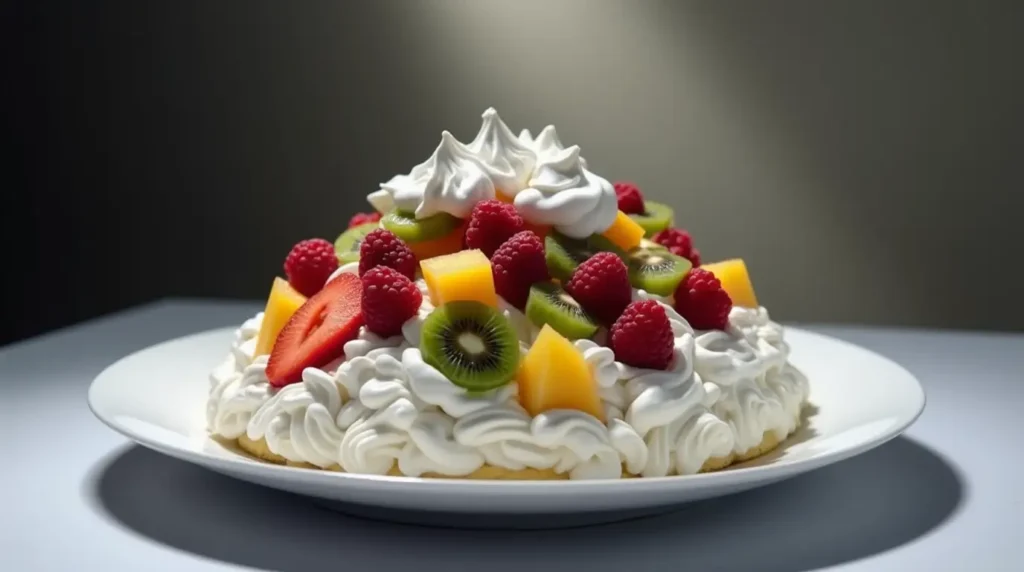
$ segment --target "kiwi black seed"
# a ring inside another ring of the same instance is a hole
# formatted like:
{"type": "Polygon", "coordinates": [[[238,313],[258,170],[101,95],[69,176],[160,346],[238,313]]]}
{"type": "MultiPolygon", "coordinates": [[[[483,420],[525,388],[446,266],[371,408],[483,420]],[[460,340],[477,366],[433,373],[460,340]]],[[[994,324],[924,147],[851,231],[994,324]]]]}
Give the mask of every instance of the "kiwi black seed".
{"type": "Polygon", "coordinates": [[[517,336],[511,324],[497,309],[482,303],[470,301],[459,301],[445,304],[432,311],[425,321],[421,333],[420,348],[425,362],[435,368],[456,385],[473,392],[487,391],[504,385],[514,378],[519,364],[520,350],[517,336]]]}
{"type": "Polygon", "coordinates": [[[594,235],[586,239],[576,239],[568,237],[556,231],[551,231],[545,238],[545,255],[549,274],[554,278],[563,282],[567,282],[577,267],[583,262],[598,252],[607,251],[612,252],[625,260],[626,254],[605,237],[598,235],[594,235]]]}
{"type": "Polygon", "coordinates": [[[646,237],[650,237],[657,233],[670,227],[674,224],[674,214],[672,208],[661,203],[650,201],[644,201],[645,213],[632,214],[628,215],[644,229],[646,237]]]}
{"type": "Polygon", "coordinates": [[[361,245],[365,236],[380,226],[377,222],[371,222],[362,224],[347,230],[337,237],[334,243],[335,251],[340,264],[358,261],[359,259],[361,245]]]}
{"type": "Polygon", "coordinates": [[[629,251],[627,258],[627,266],[631,285],[636,288],[645,290],[649,293],[664,296],[669,296],[673,294],[678,285],[689,271],[692,265],[687,259],[673,254],[663,249],[649,249],[641,246],[629,251]]]}
{"type": "Polygon", "coordinates": [[[414,213],[397,210],[393,210],[382,217],[381,226],[388,230],[407,243],[421,242],[446,236],[453,231],[461,224],[461,220],[450,214],[442,212],[422,219],[417,219],[414,213]]]}
{"type": "Polygon", "coordinates": [[[585,311],[576,300],[571,297],[566,291],[557,285],[549,282],[540,282],[531,286],[525,310],[526,315],[531,322],[539,327],[549,325],[558,332],[569,339],[578,339],[589,338],[597,332],[598,325],[585,311]]]}

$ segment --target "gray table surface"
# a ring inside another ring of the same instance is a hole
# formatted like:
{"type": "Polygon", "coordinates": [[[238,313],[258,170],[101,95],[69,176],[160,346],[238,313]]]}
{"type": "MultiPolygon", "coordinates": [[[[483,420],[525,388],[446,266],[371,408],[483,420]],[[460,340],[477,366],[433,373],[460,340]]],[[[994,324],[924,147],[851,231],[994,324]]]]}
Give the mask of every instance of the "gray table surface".
{"type": "Polygon", "coordinates": [[[210,328],[236,325],[259,309],[256,304],[171,300],[134,309],[0,349],[0,423],[7,438],[2,482],[0,570],[154,570],[405,570],[420,566],[489,572],[557,569],[589,571],[660,570],[930,570],[1024,571],[1024,493],[1020,441],[1024,427],[1024,335],[837,327],[809,327],[880,352],[904,365],[922,381],[928,396],[927,410],[906,435],[864,455],[769,487],[690,505],[674,514],[605,526],[541,532],[474,531],[422,528],[355,519],[322,509],[301,498],[230,479],[130,444],[96,420],[85,405],[88,384],[103,368],[126,354],[164,340],[210,328]]]}

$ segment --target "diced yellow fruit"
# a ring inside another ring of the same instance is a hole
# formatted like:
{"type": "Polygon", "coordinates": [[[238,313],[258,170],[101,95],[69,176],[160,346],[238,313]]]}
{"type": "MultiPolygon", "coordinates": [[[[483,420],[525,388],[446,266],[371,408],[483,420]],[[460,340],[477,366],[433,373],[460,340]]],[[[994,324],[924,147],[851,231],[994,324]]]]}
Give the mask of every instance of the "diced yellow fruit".
{"type": "Polygon", "coordinates": [[[497,190],[495,198],[501,202],[508,204],[513,204],[514,201],[514,197],[497,190]]]}
{"type": "Polygon", "coordinates": [[[292,316],[306,301],[306,297],[299,293],[284,279],[276,276],[264,311],[264,315],[255,350],[255,356],[269,354],[281,330],[292,316]]]}
{"type": "Polygon", "coordinates": [[[497,308],[497,299],[490,262],[480,249],[472,249],[420,261],[421,272],[428,288],[429,297],[435,306],[457,301],[477,301],[497,308]]]}
{"type": "Polygon", "coordinates": [[[447,235],[434,239],[417,242],[408,242],[407,244],[416,256],[418,260],[423,260],[449,254],[458,252],[462,249],[466,227],[464,223],[447,235]]]}
{"type": "Polygon", "coordinates": [[[719,280],[735,306],[754,308],[759,306],[746,266],[742,259],[730,259],[724,261],[702,265],[701,268],[712,272],[719,280]]]}
{"type": "Polygon", "coordinates": [[[602,235],[624,251],[628,251],[639,245],[644,236],[645,231],[642,227],[624,212],[619,211],[615,221],[602,235]]]}
{"type": "Polygon", "coordinates": [[[561,409],[578,410],[589,414],[600,420],[604,420],[602,403],[592,371],[581,353],[572,343],[546,324],[521,362],[517,377],[519,401],[529,414],[535,416],[546,411],[561,409]]]}

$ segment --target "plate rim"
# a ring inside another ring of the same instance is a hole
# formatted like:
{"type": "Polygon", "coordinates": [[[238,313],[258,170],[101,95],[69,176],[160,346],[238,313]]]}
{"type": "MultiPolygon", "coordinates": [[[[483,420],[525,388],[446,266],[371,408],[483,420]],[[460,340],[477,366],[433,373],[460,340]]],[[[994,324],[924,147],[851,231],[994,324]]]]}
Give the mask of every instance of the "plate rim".
{"type": "Polygon", "coordinates": [[[227,338],[237,327],[212,328],[173,338],[139,349],[121,357],[104,368],[90,383],[87,394],[87,403],[92,414],[106,426],[133,442],[166,455],[205,467],[229,472],[262,473],[273,480],[301,480],[327,486],[357,486],[399,488],[407,492],[473,492],[500,489],[528,493],[581,491],[598,492],[604,489],[628,490],[642,492],[672,488],[676,486],[700,488],[709,485],[735,485],[751,482],[769,482],[809,471],[848,459],[880,446],[901,435],[921,417],[927,405],[927,395],[919,379],[897,361],[875,351],[842,339],[795,326],[785,326],[787,333],[792,332],[869,355],[900,371],[912,384],[915,402],[914,413],[902,416],[880,436],[824,451],[808,458],[793,460],[780,459],[771,463],[691,475],[598,480],[498,480],[451,478],[431,478],[351,473],[273,464],[240,456],[217,456],[203,450],[176,446],[140,434],[123,425],[96,403],[96,396],[112,372],[141,354],[196,337],[224,334],[227,338]]]}

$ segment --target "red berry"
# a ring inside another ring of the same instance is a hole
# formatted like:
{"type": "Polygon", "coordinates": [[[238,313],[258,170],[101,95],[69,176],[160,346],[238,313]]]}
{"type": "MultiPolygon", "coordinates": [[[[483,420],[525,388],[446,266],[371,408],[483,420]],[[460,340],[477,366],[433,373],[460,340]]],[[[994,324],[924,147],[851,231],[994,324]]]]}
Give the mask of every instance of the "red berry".
{"type": "Polygon", "coordinates": [[[689,322],[692,327],[699,330],[722,329],[726,328],[730,311],[732,307],[732,302],[729,296],[713,273],[707,270],[699,268],[694,268],[687,275],[677,288],[674,297],[676,311],[689,322]]]}
{"type": "Polygon", "coordinates": [[[643,214],[645,211],[644,198],[638,187],[634,184],[629,182],[620,181],[613,184],[618,201],[618,206],[619,210],[627,214],[643,214]]]}
{"type": "Polygon", "coordinates": [[[379,266],[386,266],[396,270],[411,280],[415,278],[418,262],[415,255],[405,243],[391,232],[385,229],[375,229],[365,236],[360,247],[359,275],[363,276],[369,269],[379,266]]]}
{"type": "Polygon", "coordinates": [[[493,199],[479,202],[475,205],[471,213],[465,236],[465,244],[468,249],[479,249],[489,258],[504,242],[517,233],[524,230],[524,220],[513,205],[493,199]]]}
{"type": "Polygon", "coordinates": [[[548,280],[550,277],[547,268],[543,241],[532,231],[521,231],[511,237],[495,251],[491,258],[491,264],[495,288],[498,294],[509,303],[522,310],[526,304],[530,288],[535,283],[548,280]]]}
{"type": "Polygon", "coordinates": [[[361,310],[361,285],[359,279],[351,274],[342,274],[333,280],[315,295],[307,300],[292,316],[282,329],[275,341],[266,369],[267,378],[272,386],[281,387],[301,381],[302,371],[308,367],[321,367],[343,356],[345,343],[356,337],[363,322],[361,310]]]}
{"type": "Polygon", "coordinates": [[[370,213],[357,213],[349,220],[348,228],[352,228],[367,223],[378,222],[381,218],[381,214],[377,212],[370,213]]]}
{"type": "Polygon", "coordinates": [[[592,316],[602,323],[607,324],[613,323],[631,301],[632,291],[626,266],[620,258],[611,252],[601,252],[594,255],[579,265],[574,271],[569,281],[565,286],[566,291],[592,316]]]}
{"type": "Polygon", "coordinates": [[[687,231],[675,228],[671,228],[658,232],[653,238],[654,242],[666,247],[672,253],[688,259],[694,267],[700,266],[700,255],[699,251],[693,247],[691,235],[687,231]]]}
{"type": "Polygon", "coordinates": [[[305,296],[309,297],[314,295],[321,290],[327,279],[338,267],[338,259],[333,245],[326,240],[317,238],[302,241],[293,246],[284,263],[284,271],[289,282],[294,289],[305,296]]]}
{"type": "Polygon", "coordinates": [[[416,284],[404,275],[389,267],[380,266],[369,269],[362,277],[362,293],[361,304],[364,321],[368,330],[382,337],[390,337],[401,333],[403,324],[417,313],[422,303],[422,295],[416,284]]]}
{"type": "Polygon", "coordinates": [[[663,370],[668,369],[672,361],[674,349],[674,336],[668,316],[660,303],[654,300],[638,300],[629,304],[610,329],[609,344],[619,362],[636,367],[663,370]]]}

